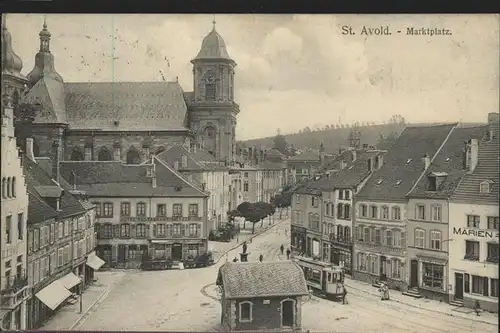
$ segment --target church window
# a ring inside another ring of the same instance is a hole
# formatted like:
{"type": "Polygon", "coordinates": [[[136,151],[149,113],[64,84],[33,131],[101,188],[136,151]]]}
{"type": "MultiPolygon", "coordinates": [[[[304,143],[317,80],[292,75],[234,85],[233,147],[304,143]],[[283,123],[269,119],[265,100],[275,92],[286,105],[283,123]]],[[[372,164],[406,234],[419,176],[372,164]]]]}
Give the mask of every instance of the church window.
{"type": "Polygon", "coordinates": [[[141,162],[139,153],[134,149],[132,149],[127,152],[126,161],[127,164],[140,164],[140,162],[141,162]]]}
{"type": "Polygon", "coordinates": [[[98,157],[98,161],[112,161],[113,159],[111,154],[107,148],[103,147],[99,152],[98,157]]]}
{"type": "Polygon", "coordinates": [[[80,161],[84,160],[84,157],[81,151],[80,150],[75,148],[72,152],[71,155],[70,160],[73,161],[80,161]]]}
{"type": "Polygon", "coordinates": [[[216,98],[216,87],[214,83],[207,83],[205,86],[205,90],[206,100],[209,100],[214,101],[216,98]]]}

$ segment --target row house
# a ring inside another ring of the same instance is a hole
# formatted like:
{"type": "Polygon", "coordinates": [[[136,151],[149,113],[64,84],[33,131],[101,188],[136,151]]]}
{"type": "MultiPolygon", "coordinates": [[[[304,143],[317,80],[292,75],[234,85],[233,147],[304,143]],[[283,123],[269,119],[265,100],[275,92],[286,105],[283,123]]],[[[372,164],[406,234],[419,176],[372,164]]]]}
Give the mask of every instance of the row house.
{"type": "Polygon", "coordinates": [[[184,177],[167,163],[153,156],[150,164],[128,165],[115,161],[105,162],[90,161],[72,162],[62,162],[62,173],[70,178],[76,189],[85,191],[96,208],[97,228],[97,254],[104,259],[106,266],[126,268],[136,268],[140,266],[143,256],[147,254],[155,259],[170,259],[174,261],[181,261],[207,252],[208,242],[207,210],[209,194],[184,177]]]}
{"type": "Polygon", "coordinates": [[[467,172],[471,172],[477,163],[477,141],[482,139],[486,130],[486,126],[464,128],[458,127],[454,128],[446,141],[432,160],[428,155],[424,157],[426,172],[422,174],[407,196],[408,201],[407,218],[407,255],[409,262],[406,271],[408,278],[409,288],[407,295],[415,297],[424,297],[448,302],[449,287],[447,282],[448,278],[449,249],[452,236],[448,232],[451,211],[449,205],[449,200],[460,181],[467,172]],[[470,158],[474,159],[473,163],[468,162],[470,158]],[[468,143],[464,147],[464,141],[468,143]]]}
{"type": "Polygon", "coordinates": [[[372,283],[382,280],[387,282],[390,287],[402,290],[407,290],[407,251],[406,238],[408,217],[406,195],[428,166],[423,157],[435,155],[455,125],[448,125],[407,127],[401,134],[384,157],[382,162],[376,158],[375,163],[376,170],[364,186],[355,197],[354,203],[356,212],[355,221],[355,233],[353,278],[372,283]]]}
{"type": "MultiPolygon", "coordinates": [[[[2,99],[1,147],[1,210],[0,235],[0,330],[26,330],[26,302],[28,295],[28,288],[26,268],[27,260],[27,249],[26,245],[27,233],[26,220],[28,213],[28,198],[22,164],[14,135],[13,114],[9,99],[2,99]]],[[[4,45],[5,31],[2,31],[2,65],[4,65],[4,45]]]]}
{"type": "Polygon", "coordinates": [[[285,185],[285,179],[286,167],[283,162],[277,162],[265,161],[259,165],[263,172],[262,177],[262,201],[269,203],[273,197],[280,193],[285,185]]]}
{"type": "Polygon", "coordinates": [[[229,169],[224,163],[217,161],[215,157],[204,150],[199,148],[195,145],[188,150],[184,146],[178,145],[174,145],[156,156],[159,159],[167,163],[190,181],[198,185],[203,190],[210,194],[207,211],[208,227],[211,230],[219,228],[225,222],[227,213],[231,208],[231,197],[230,193],[231,187],[229,169]]]}
{"type": "Polygon", "coordinates": [[[60,177],[60,167],[58,162],[45,158],[35,158],[33,154],[33,139],[28,139],[23,165],[29,195],[27,248],[28,252],[28,284],[30,288],[29,298],[27,302],[28,314],[27,329],[36,329],[52,316],[72,298],[81,297],[84,289],[94,281],[94,271],[99,269],[104,262],[95,255],[96,235],[94,228],[95,217],[94,208],[86,198],[84,193],[78,193],[74,191],[64,178],[60,177]]]}
{"type": "Polygon", "coordinates": [[[372,164],[375,159],[381,159],[385,152],[376,150],[361,150],[351,149],[341,153],[338,157],[325,166],[325,171],[321,178],[307,183],[299,188],[294,195],[294,199],[292,203],[292,245],[298,249],[297,244],[300,240],[301,228],[304,228],[306,244],[306,255],[326,262],[330,262],[336,265],[343,266],[349,275],[352,271],[353,231],[353,197],[364,185],[373,172],[372,164]],[[319,235],[320,247],[320,253],[314,252],[316,237],[309,241],[309,234],[319,235]],[[299,226],[303,210],[307,212],[310,223],[304,226],[299,226]],[[311,208],[320,208],[319,227],[316,223],[314,212],[310,212],[311,208]],[[302,208],[298,205],[297,199],[303,196],[310,196],[310,200],[306,199],[302,208]],[[312,244],[312,248],[307,248],[308,244],[312,244]]]}
{"type": "Polygon", "coordinates": [[[498,113],[492,113],[488,115],[489,131],[485,139],[469,143],[469,158],[466,162],[469,170],[459,183],[449,202],[449,238],[449,265],[448,269],[449,285],[448,290],[451,301],[470,308],[478,301],[482,309],[498,313],[499,279],[499,188],[500,180],[499,153],[500,149],[498,113]]]}

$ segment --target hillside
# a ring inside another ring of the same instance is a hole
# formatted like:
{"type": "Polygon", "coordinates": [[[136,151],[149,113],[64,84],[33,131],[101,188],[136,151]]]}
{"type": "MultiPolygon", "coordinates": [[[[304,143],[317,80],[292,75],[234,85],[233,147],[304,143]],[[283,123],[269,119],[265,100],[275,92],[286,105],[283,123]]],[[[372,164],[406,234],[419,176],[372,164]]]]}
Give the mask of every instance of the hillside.
{"type": "MultiPolygon", "coordinates": [[[[326,129],[314,131],[284,135],[289,146],[293,145],[297,149],[318,149],[322,141],[326,153],[336,153],[341,146],[348,146],[348,138],[351,128],[337,128],[335,129],[326,129]]],[[[405,127],[401,124],[386,124],[382,125],[374,125],[359,127],[361,135],[361,144],[378,145],[378,148],[387,149],[387,143],[379,141],[381,136],[386,137],[393,135],[399,135],[405,127]]],[[[246,146],[254,146],[273,147],[274,136],[264,138],[242,141],[246,146]]]]}

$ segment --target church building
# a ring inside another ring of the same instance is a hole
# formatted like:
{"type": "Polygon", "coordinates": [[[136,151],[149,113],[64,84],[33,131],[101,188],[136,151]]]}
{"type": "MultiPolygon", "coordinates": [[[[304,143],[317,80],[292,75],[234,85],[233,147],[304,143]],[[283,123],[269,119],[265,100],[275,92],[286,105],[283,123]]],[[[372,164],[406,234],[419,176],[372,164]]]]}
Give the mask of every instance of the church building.
{"type": "Polygon", "coordinates": [[[35,66],[27,76],[29,90],[25,97],[26,101],[37,106],[38,110],[33,125],[34,155],[54,158],[59,155],[64,160],[122,161],[128,164],[139,164],[147,160],[151,154],[157,154],[171,146],[180,144],[189,149],[195,146],[202,148],[227,165],[232,165],[235,143],[236,118],[240,108],[234,101],[234,69],[236,64],[228,54],[224,40],[215,29],[215,21],[212,31],[204,38],[199,53],[192,59],[194,87],[193,92],[184,92],[177,79],[173,82],[66,82],[56,69],[55,58],[50,49],[51,35],[45,21],[39,34],[40,46],[35,58],[35,66]]]}

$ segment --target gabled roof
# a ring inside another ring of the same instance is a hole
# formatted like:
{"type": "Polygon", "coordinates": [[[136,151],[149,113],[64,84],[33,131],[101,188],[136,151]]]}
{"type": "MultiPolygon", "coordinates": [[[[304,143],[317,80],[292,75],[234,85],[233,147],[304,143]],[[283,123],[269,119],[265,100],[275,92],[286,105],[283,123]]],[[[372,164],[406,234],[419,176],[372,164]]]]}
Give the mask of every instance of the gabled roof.
{"type": "Polygon", "coordinates": [[[68,179],[72,184],[76,181],[77,189],[85,191],[88,196],[119,197],[125,196],[150,197],[204,197],[208,195],[196,186],[184,178],[174,170],[159,159],[155,158],[156,187],[153,187],[152,178],[147,176],[147,169],[153,167],[149,164],[133,165],[126,165],[119,161],[65,161],[60,163],[61,174],[68,179]]]}
{"type": "MultiPolygon", "coordinates": [[[[86,210],[75,196],[68,192],[69,188],[65,188],[60,184],[56,183],[46,171],[46,170],[26,156],[24,156],[23,169],[25,176],[28,192],[40,199],[42,199],[48,205],[47,199],[54,198],[55,194],[60,194],[60,211],[57,212],[57,218],[62,218],[78,214],[86,213],[86,210]]],[[[60,179],[61,182],[66,183],[63,179],[60,179]]]]}
{"type": "Polygon", "coordinates": [[[499,200],[500,180],[500,162],[499,153],[500,149],[499,126],[498,122],[491,125],[495,135],[491,141],[483,141],[479,143],[478,163],[475,169],[470,173],[466,173],[460,182],[451,198],[452,201],[467,202],[479,204],[498,205],[499,200]],[[484,181],[490,181],[490,193],[480,193],[480,183],[484,181]]]}
{"type": "MultiPolygon", "coordinates": [[[[376,156],[381,156],[385,155],[386,151],[356,151],[357,156],[356,160],[352,161],[352,153],[348,154],[341,154],[344,155],[351,155],[349,156],[343,156],[346,163],[345,167],[329,173],[329,175],[323,175],[321,179],[309,182],[299,190],[299,193],[305,193],[318,194],[324,191],[331,191],[340,188],[353,188],[359,184],[368,177],[371,173],[368,169],[368,160],[376,156]]],[[[338,164],[340,161],[336,161],[338,164]]]]}
{"type": "Polygon", "coordinates": [[[181,145],[175,145],[168,148],[155,157],[167,163],[173,167],[176,161],[179,162],[179,170],[201,171],[206,170],[211,170],[223,167],[211,154],[202,149],[198,149],[190,151],[181,145]],[[187,166],[185,167],[182,166],[182,156],[186,156],[187,160],[187,166]]]}
{"type": "Polygon", "coordinates": [[[33,224],[45,221],[57,217],[58,213],[52,208],[47,204],[44,201],[36,192],[32,193],[28,190],[28,196],[29,200],[27,222],[29,224],[33,224]]]}
{"type": "Polygon", "coordinates": [[[244,262],[238,263],[226,262],[219,270],[217,281],[217,285],[223,285],[224,289],[224,294],[226,299],[246,299],[259,297],[288,296],[301,296],[308,295],[308,290],[302,269],[297,264],[292,261],[281,261],[277,262],[244,262]]]}
{"type": "Polygon", "coordinates": [[[65,94],[65,90],[64,83],[60,80],[50,75],[44,75],[29,91],[24,98],[31,103],[38,103],[42,106],[41,110],[36,113],[34,123],[58,123],[67,124],[68,120],[66,115],[65,94]]]}
{"type": "Polygon", "coordinates": [[[456,124],[445,124],[447,125],[407,127],[401,134],[384,157],[384,162],[381,168],[376,170],[364,186],[357,195],[357,199],[368,199],[378,201],[396,201],[403,200],[424,171],[424,163],[423,158],[426,154],[432,158],[436,153],[444,142],[450,132],[456,124]]]}
{"type": "Polygon", "coordinates": [[[454,191],[462,177],[466,174],[466,170],[464,166],[464,155],[465,141],[472,139],[476,139],[481,140],[486,132],[488,126],[477,126],[479,127],[460,128],[458,127],[454,129],[446,142],[435,157],[427,171],[421,178],[418,183],[409,194],[408,197],[433,198],[448,198],[454,191]],[[429,180],[429,176],[442,177],[443,181],[436,191],[428,191],[429,180]]]}
{"type": "Polygon", "coordinates": [[[278,150],[274,148],[273,148],[266,152],[266,156],[269,157],[279,157],[283,159],[285,159],[285,155],[283,154],[278,150]]]}
{"type": "Polygon", "coordinates": [[[261,169],[266,170],[281,170],[286,169],[286,167],[285,163],[274,162],[268,161],[263,161],[257,166],[261,169]]]}
{"type": "Polygon", "coordinates": [[[139,130],[160,131],[186,131],[187,109],[182,89],[178,82],[91,82],[87,83],[64,83],[66,94],[65,99],[67,119],[71,129],[89,129],[113,131],[139,130]]]}

